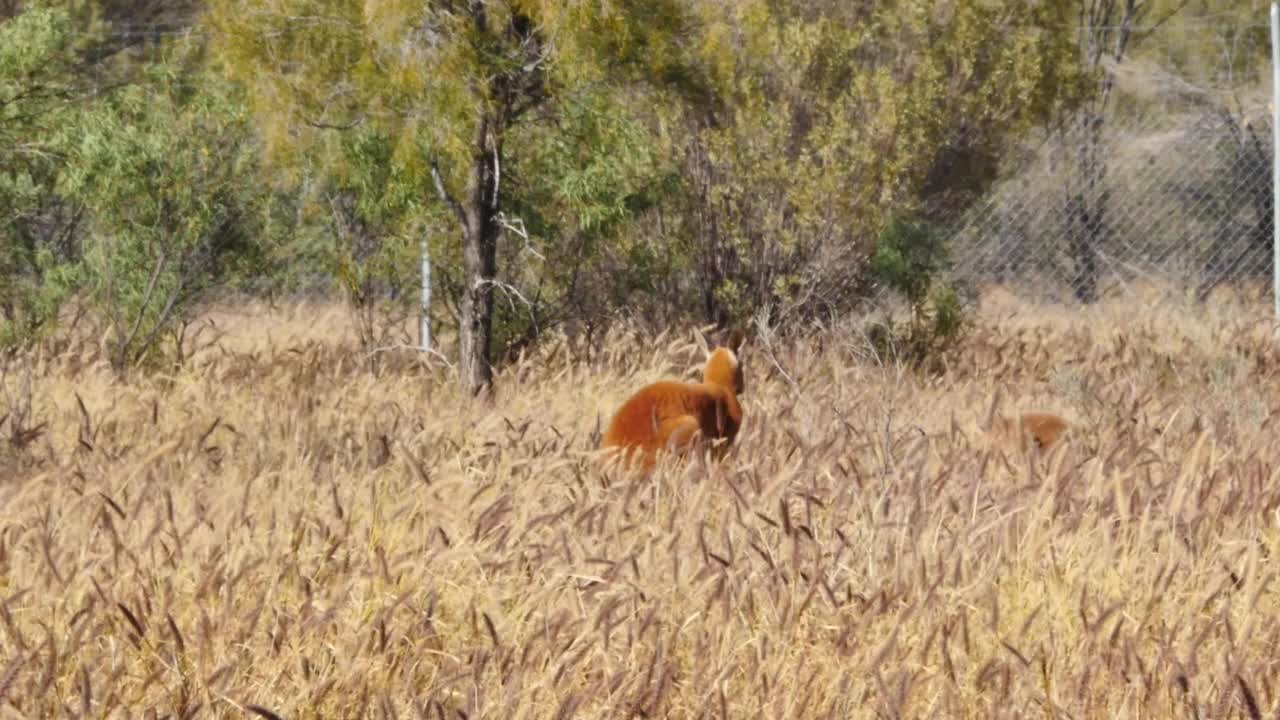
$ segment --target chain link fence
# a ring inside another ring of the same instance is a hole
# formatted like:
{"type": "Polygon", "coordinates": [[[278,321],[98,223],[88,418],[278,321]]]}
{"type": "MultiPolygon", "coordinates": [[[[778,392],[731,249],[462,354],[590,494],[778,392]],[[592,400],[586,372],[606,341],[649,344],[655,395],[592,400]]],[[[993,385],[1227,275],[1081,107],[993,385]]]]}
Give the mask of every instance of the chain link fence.
{"type": "Polygon", "coordinates": [[[1109,104],[1083,108],[1080,114],[1027,140],[1017,157],[1008,158],[992,191],[945,225],[954,282],[980,296],[984,290],[999,288],[1031,300],[1080,304],[1154,289],[1205,298],[1221,287],[1271,296],[1273,257],[1273,221],[1270,34],[1265,3],[1252,13],[1243,8],[1195,17],[1179,13],[1149,27],[1080,28],[1081,38],[1111,49],[1124,31],[1136,37],[1124,62],[1101,62],[1112,84],[1109,104]]]}
{"type": "Polygon", "coordinates": [[[971,208],[948,233],[954,280],[980,293],[984,287],[999,286],[1035,299],[1058,302],[1089,302],[1133,290],[1135,284],[1205,297],[1220,286],[1270,287],[1272,270],[1272,143],[1270,121],[1260,114],[1254,120],[1214,108],[1169,119],[1152,116],[1091,122],[1081,117],[1043,134],[988,196],[971,208]]]}

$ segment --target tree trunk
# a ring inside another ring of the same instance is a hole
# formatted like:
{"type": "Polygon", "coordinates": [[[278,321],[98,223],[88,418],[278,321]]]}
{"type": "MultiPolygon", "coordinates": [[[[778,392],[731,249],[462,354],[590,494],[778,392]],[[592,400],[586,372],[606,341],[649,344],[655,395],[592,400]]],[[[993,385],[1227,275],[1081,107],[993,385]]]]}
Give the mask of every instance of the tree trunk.
{"type": "Polygon", "coordinates": [[[437,192],[462,227],[462,284],[459,307],[459,380],[464,390],[476,396],[492,384],[491,340],[496,288],[497,242],[501,230],[499,193],[504,133],[516,120],[548,97],[543,86],[543,63],[548,57],[531,19],[523,12],[512,12],[502,27],[491,27],[486,0],[469,0],[468,5],[477,50],[483,55],[500,51],[506,56],[523,60],[516,67],[484,77],[487,84],[486,100],[477,103],[479,115],[470,145],[472,154],[464,197],[455,199],[445,185],[434,156],[430,165],[437,192]]]}
{"type": "Polygon", "coordinates": [[[1088,104],[1081,120],[1081,134],[1078,155],[1081,187],[1068,200],[1069,251],[1076,266],[1072,287],[1077,300],[1086,304],[1096,302],[1099,276],[1098,253],[1109,231],[1107,216],[1108,194],[1105,189],[1108,169],[1102,141],[1102,131],[1110,95],[1115,85],[1113,70],[1103,67],[1101,58],[1108,54],[1116,64],[1123,61],[1136,23],[1152,8],[1151,3],[1137,0],[1088,0],[1081,5],[1081,17],[1086,20],[1081,37],[1082,62],[1089,73],[1101,71],[1099,93],[1088,104]],[[1114,41],[1108,41],[1109,33],[1114,33],[1114,41]]]}
{"type": "Polygon", "coordinates": [[[722,324],[727,313],[716,295],[716,291],[725,279],[723,264],[721,240],[711,190],[714,183],[714,168],[701,139],[700,133],[703,128],[710,126],[710,122],[695,120],[687,158],[688,168],[697,192],[691,200],[694,204],[695,232],[701,248],[701,289],[704,321],[714,324],[722,324]]]}
{"type": "Polygon", "coordinates": [[[464,389],[474,396],[492,383],[492,368],[490,364],[490,349],[495,287],[497,239],[499,228],[497,220],[498,164],[500,160],[500,149],[496,141],[492,117],[484,117],[477,126],[471,173],[464,214],[463,277],[464,286],[460,311],[459,346],[459,379],[464,389]]]}
{"type": "MultiPolygon", "coordinates": [[[[1089,208],[1089,199],[1083,194],[1078,194],[1069,201],[1069,222],[1075,225],[1070,234],[1070,251],[1076,266],[1072,284],[1073,292],[1078,302],[1089,304],[1097,300],[1097,278],[1096,245],[1100,234],[1098,230],[1099,224],[1089,208]]],[[[1101,208],[1095,207],[1094,212],[1100,212],[1101,208]]]]}
{"type": "Polygon", "coordinates": [[[1078,302],[1089,304],[1097,301],[1098,270],[1097,253],[1106,232],[1105,214],[1107,194],[1103,189],[1107,169],[1102,156],[1102,115],[1087,111],[1082,122],[1082,144],[1079,150],[1080,189],[1069,202],[1068,222],[1072,225],[1069,235],[1071,256],[1075,264],[1075,273],[1072,284],[1074,294],[1078,302]]]}

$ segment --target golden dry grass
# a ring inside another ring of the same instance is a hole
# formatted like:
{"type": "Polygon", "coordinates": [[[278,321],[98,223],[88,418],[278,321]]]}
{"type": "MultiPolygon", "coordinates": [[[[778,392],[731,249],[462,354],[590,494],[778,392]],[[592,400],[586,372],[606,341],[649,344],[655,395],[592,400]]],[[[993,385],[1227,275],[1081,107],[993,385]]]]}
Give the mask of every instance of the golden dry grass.
{"type": "Polygon", "coordinates": [[[244,717],[250,712],[287,718],[964,717],[1272,717],[1280,704],[1280,601],[1273,558],[1280,549],[1280,445],[1276,426],[1280,363],[1265,315],[1238,307],[1110,307],[1058,313],[1015,305],[989,308],[942,378],[921,379],[866,358],[856,333],[747,348],[743,431],[725,463],[662,464],[651,479],[601,472],[592,461],[593,433],[631,389],[662,376],[694,377],[701,358],[691,332],[647,342],[621,333],[590,361],[557,342],[503,372],[491,406],[460,399],[442,371],[388,352],[377,377],[336,327],[343,314],[321,308],[223,313],[224,341],[173,373],[119,383],[88,345],[10,365],[0,402],[20,406],[25,363],[31,371],[32,411],[23,424],[48,423],[28,446],[0,445],[0,717],[244,717]],[[1075,425],[1067,442],[1046,455],[991,452],[980,427],[994,405],[1004,413],[1036,408],[1061,414],[1075,425]]]}

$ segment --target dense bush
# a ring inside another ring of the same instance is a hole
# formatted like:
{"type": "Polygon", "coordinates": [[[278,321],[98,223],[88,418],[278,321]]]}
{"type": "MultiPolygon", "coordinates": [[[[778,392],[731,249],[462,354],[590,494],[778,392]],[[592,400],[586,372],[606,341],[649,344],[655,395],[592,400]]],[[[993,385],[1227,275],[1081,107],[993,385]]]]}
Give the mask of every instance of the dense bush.
{"type": "Polygon", "coordinates": [[[253,177],[254,151],[246,115],[231,98],[202,88],[192,89],[166,66],[151,67],[146,81],[113,93],[83,115],[77,136],[68,148],[68,163],[58,185],[64,195],[81,203],[90,212],[89,233],[80,262],[68,274],[111,330],[110,358],[118,371],[152,357],[162,339],[169,337],[207,291],[239,276],[257,271],[261,263],[260,209],[255,205],[259,193],[245,180],[253,177]]]}
{"type": "Polygon", "coordinates": [[[0,348],[11,348],[38,338],[51,327],[65,298],[64,267],[79,256],[80,225],[83,215],[78,205],[56,193],[55,186],[65,164],[61,150],[75,123],[75,103],[86,91],[74,71],[75,48],[71,20],[67,13],[37,7],[0,23],[0,348]]]}
{"type": "Polygon", "coordinates": [[[922,220],[894,219],[879,239],[870,263],[870,271],[878,285],[905,298],[910,309],[906,322],[896,321],[889,315],[882,324],[872,324],[869,336],[874,350],[881,356],[904,361],[914,367],[933,367],[959,339],[966,324],[965,314],[957,290],[942,278],[949,266],[946,247],[938,231],[922,220]]]}

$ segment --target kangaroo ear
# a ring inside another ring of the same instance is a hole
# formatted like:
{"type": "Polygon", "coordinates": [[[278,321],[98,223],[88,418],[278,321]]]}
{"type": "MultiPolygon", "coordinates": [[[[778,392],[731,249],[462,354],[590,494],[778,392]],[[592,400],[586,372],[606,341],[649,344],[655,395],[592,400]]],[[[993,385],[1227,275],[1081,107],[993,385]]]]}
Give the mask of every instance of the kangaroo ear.
{"type": "Polygon", "coordinates": [[[747,336],[746,332],[740,324],[734,326],[728,334],[725,344],[730,349],[737,355],[746,341],[747,336]]]}

